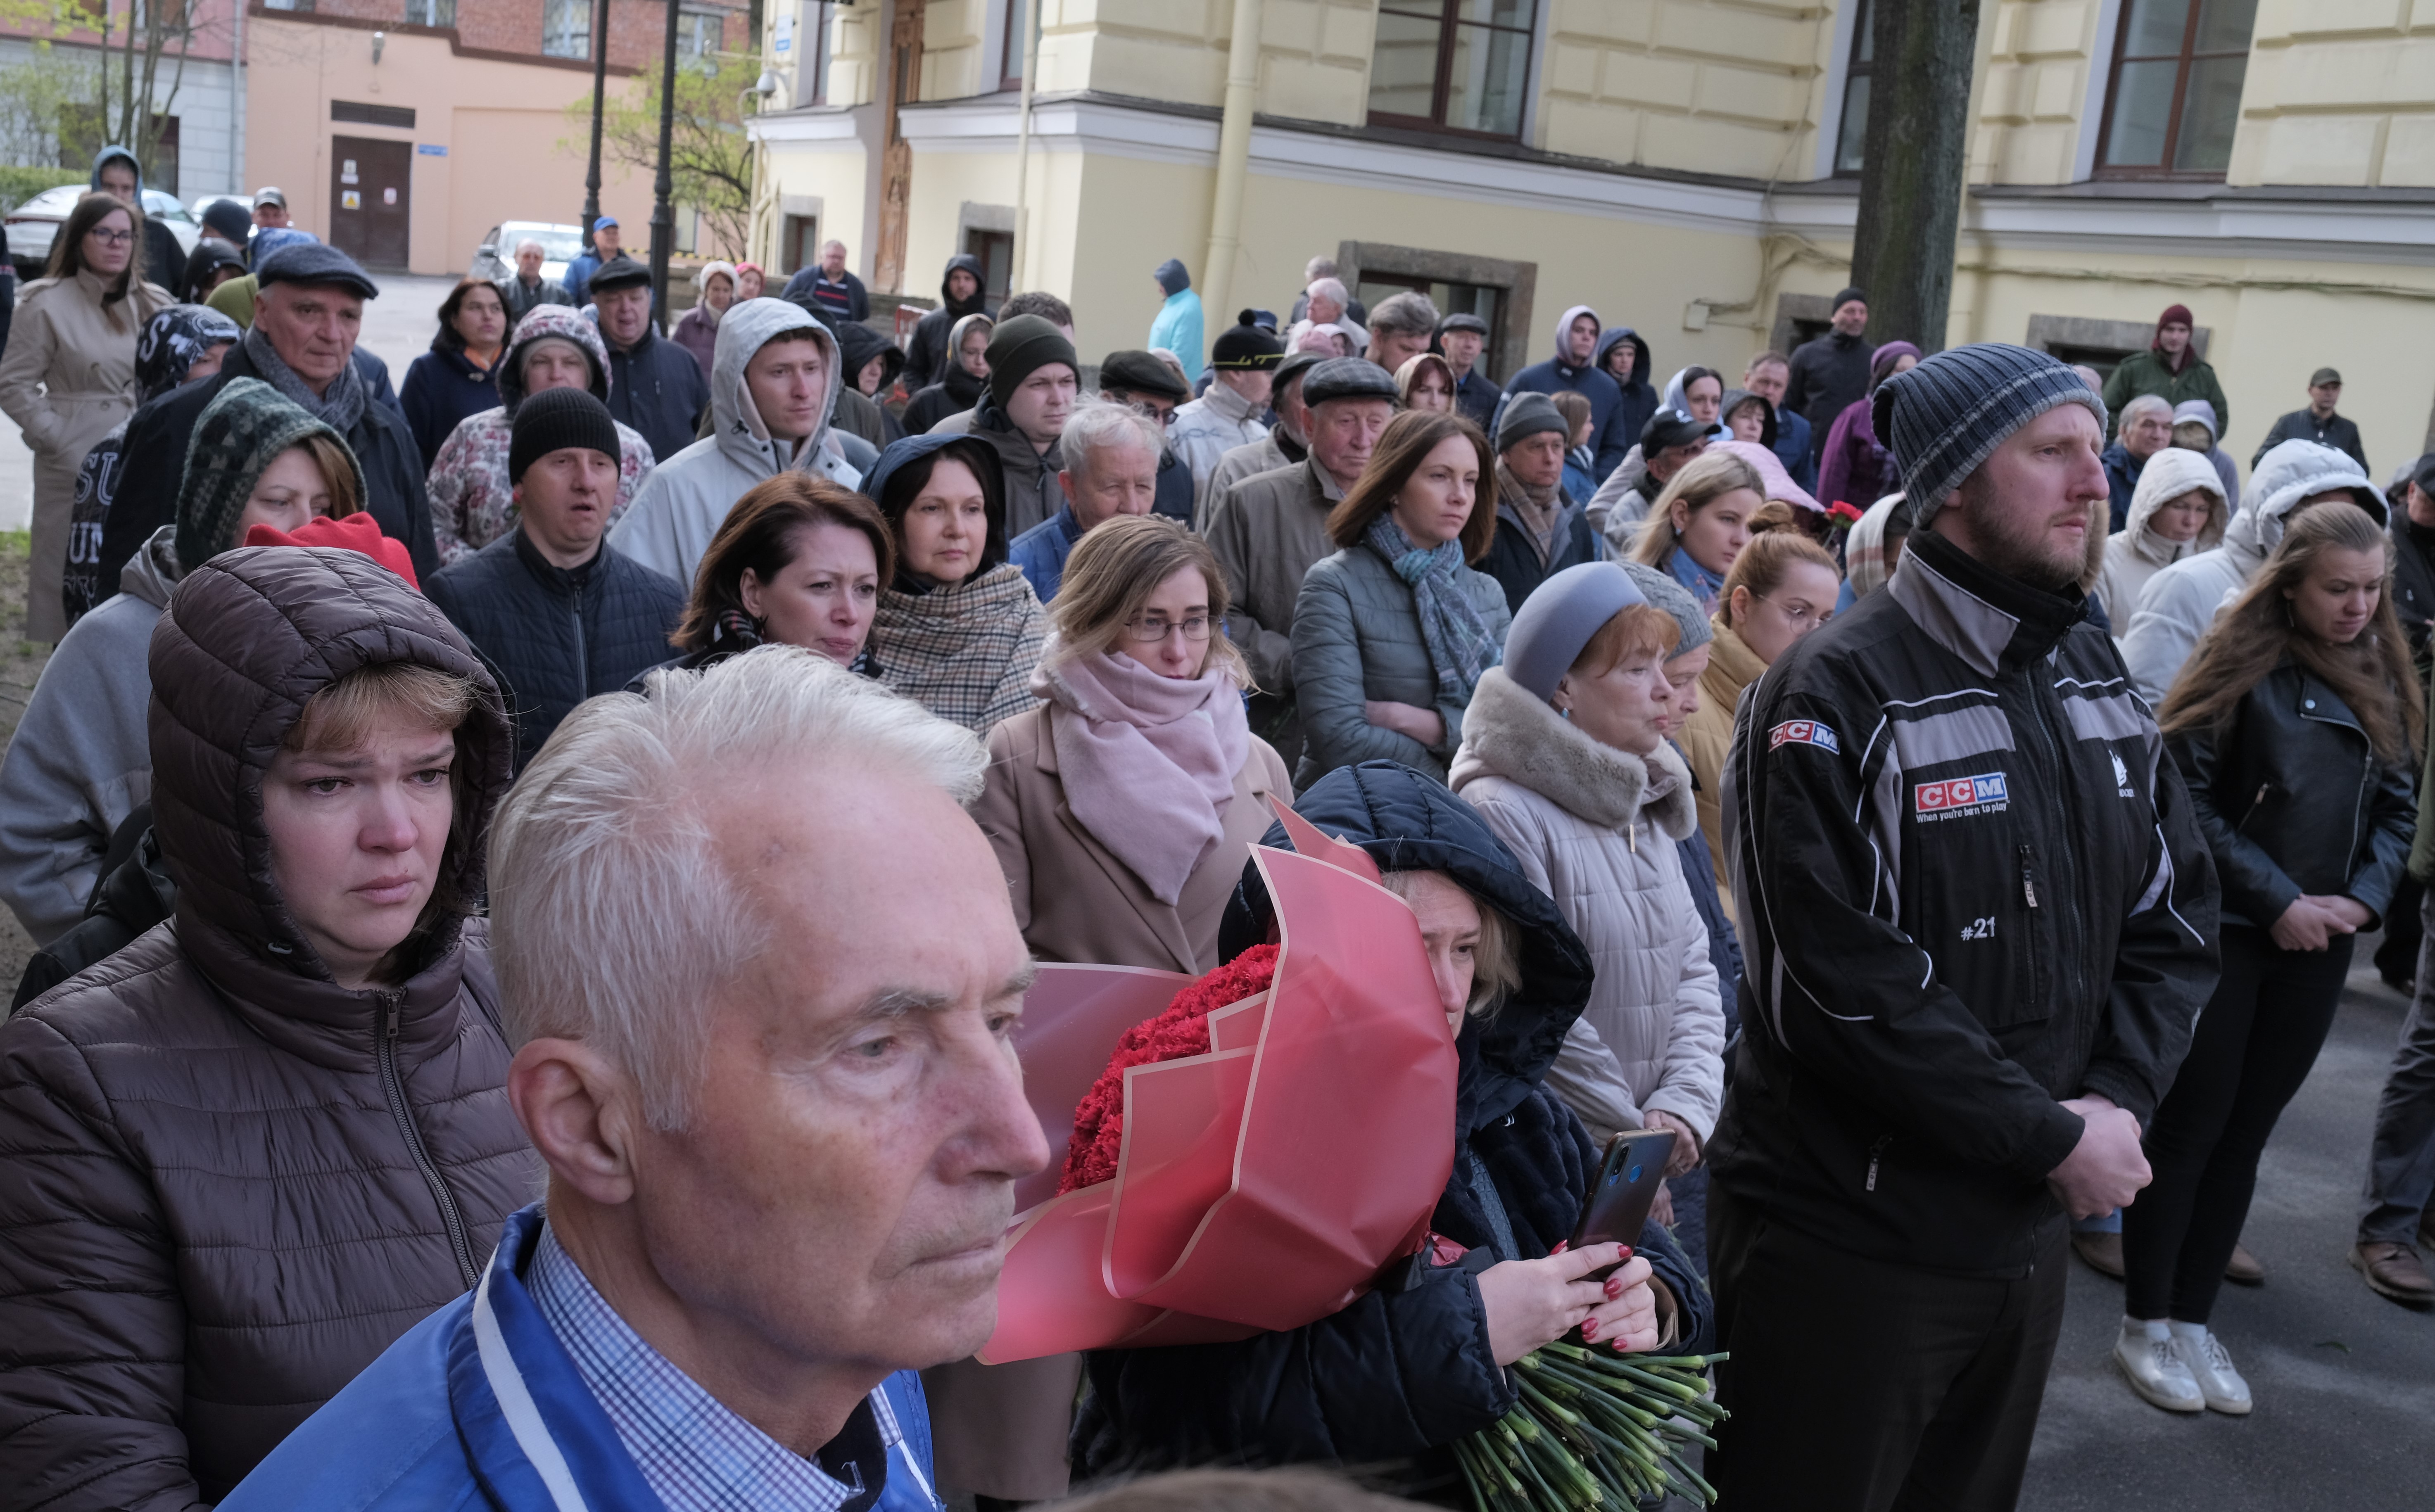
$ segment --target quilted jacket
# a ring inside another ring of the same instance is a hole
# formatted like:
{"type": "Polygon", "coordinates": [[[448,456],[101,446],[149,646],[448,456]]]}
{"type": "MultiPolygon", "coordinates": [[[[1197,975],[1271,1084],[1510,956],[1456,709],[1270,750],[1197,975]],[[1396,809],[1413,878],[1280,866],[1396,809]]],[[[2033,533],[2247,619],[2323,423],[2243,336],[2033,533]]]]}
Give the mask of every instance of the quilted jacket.
{"type": "MultiPolygon", "coordinates": [[[[1399,762],[1443,781],[1447,764],[1462,741],[1464,706],[1440,695],[1437,674],[1424,640],[1413,591],[1375,551],[1365,545],[1338,552],[1310,567],[1296,604],[1291,639],[1295,689],[1307,742],[1295,774],[1299,788],[1338,767],[1378,759],[1399,762]],[[1362,709],[1366,700],[1394,701],[1436,710],[1445,724],[1442,744],[1430,748],[1403,733],[1369,723],[1362,709]]],[[[1494,578],[1465,567],[1457,575],[1500,647],[1511,619],[1504,590],[1494,578]]]]}

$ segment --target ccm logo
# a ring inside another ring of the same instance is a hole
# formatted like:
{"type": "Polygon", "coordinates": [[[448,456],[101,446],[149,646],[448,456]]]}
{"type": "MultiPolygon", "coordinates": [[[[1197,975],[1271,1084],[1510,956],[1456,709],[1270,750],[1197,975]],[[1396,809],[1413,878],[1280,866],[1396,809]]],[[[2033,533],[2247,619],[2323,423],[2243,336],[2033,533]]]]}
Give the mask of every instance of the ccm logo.
{"type": "Polygon", "coordinates": [[[1770,730],[1769,746],[1771,750],[1787,743],[1809,744],[1839,754],[1838,736],[1830,727],[1814,721],[1799,720],[1778,724],[1770,730]]]}
{"type": "Polygon", "coordinates": [[[2008,801],[2006,775],[1998,772],[1916,784],[1915,789],[1915,812],[1926,814],[2008,801]]]}

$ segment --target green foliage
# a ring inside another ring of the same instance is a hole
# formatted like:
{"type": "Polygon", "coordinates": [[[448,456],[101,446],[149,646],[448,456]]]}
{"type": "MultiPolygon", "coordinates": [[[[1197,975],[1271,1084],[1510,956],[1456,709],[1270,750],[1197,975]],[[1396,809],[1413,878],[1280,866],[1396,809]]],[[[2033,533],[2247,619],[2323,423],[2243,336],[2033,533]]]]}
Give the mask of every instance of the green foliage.
{"type": "Polygon", "coordinates": [[[46,189],[64,184],[82,184],[88,182],[89,175],[86,171],[34,165],[0,165],[0,214],[9,211],[46,189]]]}
{"type": "MultiPolygon", "coordinates": [[[[699,61],[682,64],[677,70],[670,152],[671,203],[699,211],[710,241],[731,253],[745,247],[749,235],[752,182],[752,154],[744,129],[740,96],[758,79],[762,68],[757,53],[718,54],[707,68],[699,61]]],[[[645,87],[637,93],[609,94],[603,116],[603,158],[648,179],[657,174],[661,90],[657,63],[647,72],[645,87]]],[[[588,94],[566,107],[565,118],[574,135],[558,142],[558,150],[580,159],[587,153],[592,100],[588,94]]]]}

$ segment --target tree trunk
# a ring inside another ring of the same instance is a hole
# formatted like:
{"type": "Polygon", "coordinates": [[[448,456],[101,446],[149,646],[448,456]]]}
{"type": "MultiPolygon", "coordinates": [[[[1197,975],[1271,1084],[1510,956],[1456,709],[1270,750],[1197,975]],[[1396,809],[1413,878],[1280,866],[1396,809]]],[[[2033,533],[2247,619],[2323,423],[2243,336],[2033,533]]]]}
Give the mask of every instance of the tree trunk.
{"type": "Polygon", "coordinates": [[[1944,347],[1964,174],[1969,103],[1980,0],[1873,0],[1874,67],[1852,263],[1853,282],[1869,294],[1871,340],[1909,340],[1926,353],[1944,347]]]}

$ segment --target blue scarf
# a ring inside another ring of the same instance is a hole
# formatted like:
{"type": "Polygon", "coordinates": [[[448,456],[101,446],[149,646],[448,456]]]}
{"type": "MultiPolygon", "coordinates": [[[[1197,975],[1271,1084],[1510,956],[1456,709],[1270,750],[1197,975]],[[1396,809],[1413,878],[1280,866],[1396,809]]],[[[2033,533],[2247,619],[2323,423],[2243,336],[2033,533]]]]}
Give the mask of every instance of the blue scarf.
{"type": "Polygon", "coordinates": [[[1711,574],[1689,556],[1686,551],[1678,546],[1671,554],[1667,565],[1670,576],[1692,594],[1703,613],[1712,615],[1717,612],[1720,600],[1722,577],[1711,574]]]}
{"type": "Polygon", "coordinates": [[[1419,625],[1438,679],[1438,699],[1466,707],[1482,673],[1501,661],[1501,647],[1459,582],[1464,564],[1459,540],[1449,540],[1430,549],[1419,549],[1389,514],[1382,512],[1370,526],[1364,540],[1413,591],[1419,625]]]}

